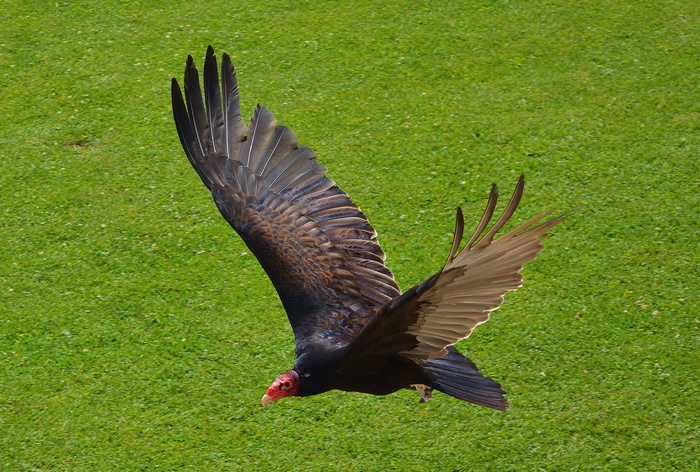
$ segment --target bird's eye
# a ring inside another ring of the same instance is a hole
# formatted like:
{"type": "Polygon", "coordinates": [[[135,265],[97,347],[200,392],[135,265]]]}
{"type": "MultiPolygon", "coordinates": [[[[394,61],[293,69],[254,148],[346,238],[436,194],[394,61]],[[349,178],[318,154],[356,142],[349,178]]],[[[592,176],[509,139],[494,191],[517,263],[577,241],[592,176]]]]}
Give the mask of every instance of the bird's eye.
{"type": "Polygon", "coordinates": [[[281,384],[281,389],[286,390],[288,390],[290,387],[290,382],[288,381],[286,381],[281,384]]]}

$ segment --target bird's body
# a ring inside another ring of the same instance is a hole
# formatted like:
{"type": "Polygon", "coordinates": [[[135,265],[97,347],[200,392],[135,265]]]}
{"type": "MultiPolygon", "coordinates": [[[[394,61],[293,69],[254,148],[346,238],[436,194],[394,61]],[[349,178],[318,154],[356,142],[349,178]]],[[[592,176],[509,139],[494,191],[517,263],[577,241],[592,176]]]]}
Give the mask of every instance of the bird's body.
{"type": "Polygon", "coordinates": [[[173,111],[178,133],[189,160],[211,192],[219,210],[257,258],[277,290],[294,332],[296,343],[295,367],[276,378],[263,399],[263,404],[286,396],[310,396],[334,389],[382,395],[416,385],[423,399],[428,399],[432,389],[493,409],[505,409],[508,404],[498,383],[481,375],[474,363],[459,353],[452,344],[465,338],[501,304],[505,293],[522,285],[521,267],[539,253],[545,233],[565,217],[552,218],[537,226],[549,213],[542,214],[499,238],[493,239],[515,210],[524,191],[522,175],[505,212],[487,232],[498,198],[495,186],[477,230],[460,251],[464,223],[459,208],[452,250],[443,269],[422,283],[402,294],[393,276],[384,263],[385,256],[365,215],[330,178],[311,150],[298,144],[293,132],[277,123],[268,109],[258,106],[247,128],[241,119],[237,81],[228,54],[223,56],[220,86],[214,50],[209,46],[204,68],[204,102],[200,88],[198,73],[190,56],[185,67],[185,99],[175,79],[172,85],[173,111]]]}

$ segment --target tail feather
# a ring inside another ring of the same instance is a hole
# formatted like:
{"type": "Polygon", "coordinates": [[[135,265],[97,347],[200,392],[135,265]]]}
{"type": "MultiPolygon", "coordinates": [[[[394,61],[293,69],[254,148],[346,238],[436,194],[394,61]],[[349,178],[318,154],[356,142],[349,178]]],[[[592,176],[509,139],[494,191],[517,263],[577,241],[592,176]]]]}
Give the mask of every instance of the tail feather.
{"type": "Polygon", "coordinates": [[[423,365],[425,370],[433,380],[427,384],[433,388],[452,396],[478,405],[502,411],[508,407],[508,403],[504,396],[505,392],[501,388],[499,383],[481,374],[474,362],[460,354],[454,347],[450,346],[446,355],[441,358],[424,361],[423,365]]]}

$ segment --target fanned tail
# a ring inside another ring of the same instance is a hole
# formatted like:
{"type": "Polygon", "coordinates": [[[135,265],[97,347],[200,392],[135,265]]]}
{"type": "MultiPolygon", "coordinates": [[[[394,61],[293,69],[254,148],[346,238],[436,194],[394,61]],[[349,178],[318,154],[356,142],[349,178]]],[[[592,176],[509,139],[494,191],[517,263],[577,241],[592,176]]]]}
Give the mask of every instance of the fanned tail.
{"type": "Polygon", "coordinates": [[[481,374],[474,362],[465,357],[452,346],[447,348],[448,352],[443,358],[428,360],[423,362],[424,369],[434,380],[427,385],[449,395],[478,405],[502,411],[508,407],[508,403],[504,396],[505,392],[501,388],[499,383],[481,374]]]}

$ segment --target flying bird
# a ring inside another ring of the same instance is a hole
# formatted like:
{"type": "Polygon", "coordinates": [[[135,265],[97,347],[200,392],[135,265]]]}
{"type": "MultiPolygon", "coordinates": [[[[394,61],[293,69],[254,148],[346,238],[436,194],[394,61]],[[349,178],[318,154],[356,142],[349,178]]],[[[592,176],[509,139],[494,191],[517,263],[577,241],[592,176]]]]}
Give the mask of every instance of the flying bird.
{"type": "Polygon", "coordinates": [[[326,174],[326,168],[317,161],[313,150],[299,144],[291,130],[278,124],[269,109],[258,105],[247,127],[242,120],[236,75],[229,54],[223,53],[220,82],[216,55],[209,45],[203,69],[203,95],[192,56],[188,56],[184,76],[184,97],[176,79],[172,79],[172,106],[177,131],[187,157],[212,195],[217,207],[258,260],[273,283],[288,316],[295,338],[295,366],[277,377],[262,398],[262,405],[290,396],[311,396],[334,389],[383,395],[408,387],[420,391],[420,402],[429,400],[434,389],[472,403],[501,411],[509,406],[499,383],[481,374],[476,365],[453,346],[470,335],[476,326],[487,321],[491,312],[501,306],[505,293],[522,286],[521,266],[538,255],[547,232],[567,216],[550,217],[551,211],[535,217],[496,239],[496,235],[515,212],[524,191],[524,177],[520,177],[505,211],[490,228],[499,195],[494,184],[483,215],[467,242],[462,246],[464,220],[458,207],[453,242],[444,267],[425,281],[402,293],[385,262],[385,256],[365,215],[326,174]]]}

